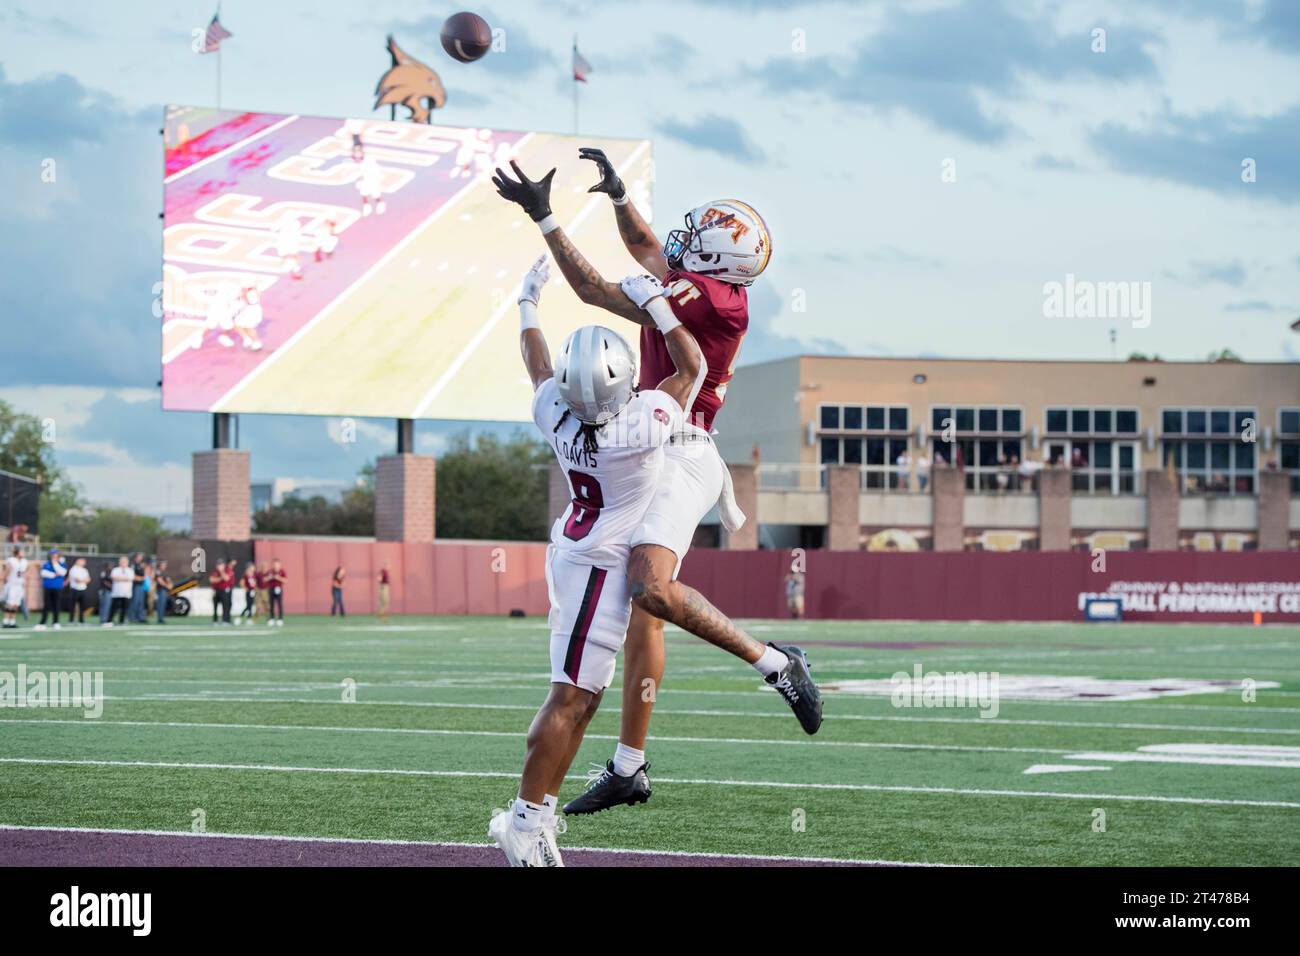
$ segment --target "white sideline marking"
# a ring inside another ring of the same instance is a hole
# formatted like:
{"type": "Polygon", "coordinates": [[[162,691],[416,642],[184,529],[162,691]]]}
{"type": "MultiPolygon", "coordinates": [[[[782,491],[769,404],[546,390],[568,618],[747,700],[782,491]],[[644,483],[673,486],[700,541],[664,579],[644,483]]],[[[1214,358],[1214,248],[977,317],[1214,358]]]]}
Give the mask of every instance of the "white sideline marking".
{"type": "Polygon", "coordinates": [[[240,149],[257,140],[297,120],[301,115],[296,114],[287,117],[250,136],[179,171],[164,179],[165,185],[227,155],[235,150],[240,149]]]}
{"type": "MultiPolygon", "coordinates": [[[[453,361],[421,398],[410,417],[420,419],[428,407],[474,353],[507,311],[516,305],[513,293],[493,312],[453,361]]],[[[594,209],[599,202],[599,194],[594,194],[564,229],[566,235],[575,231],[594,209]]],[[[621,176],[650,144],[646,141],[635,149],[616,171],[621,176]]],[[[525,141],[521,140],[519,146],[525,141]]]]}
{"type": "MultiPolygon", "coordinates": [[[[1204,726],[1118,722],[1062,721],[1033,719],[912,717],[885,715],[835,714],[830,715],[833,720],[962,724],[973,726],[1034,726],[1067,727],[1108,730],[1155,730],[1185,732],[1277,734],[1300,735],[1300,728],[1275,728],[1204,726]]],[[[265,703],[341,704],[337,699],[316,698],[218,697],[202,695],[113,696],[105,695],[104,700],[147,702],[167,701],[265,703]]],[[[371,700],[342,706],[400,706],[442,708],[534,711],[538,708],[532,704],[496,704],[387,700],[371,700]]],[[[791,719],[787,711],[765,711],[761,712],[693,709],[660,709],[655,712],[660,715],[672,715],[791,719]]]]}
{"type": "MultiPolygon", "coordinates": [[[[384,838],[371,839],[323,836],[296,836],[268,834],[254,834],[151,830],[141,829],[97,828],[0,824],[0,831],[52,832],[57,833],[100,833],[104,834],[170,837],[317,843],[369,844],[437,848],[445,847],[464,848],[496,848],[496,843],[433,842],[384,838]]],[[[604,853],[647,856],[665,856],[691,858],[721,858],[728,859],[892,866],[949,867],[966,865],[909,861],[870,860],[866,859],[743,854],[718,852],[591,847],[566,847],[563,853],[604,853]]]]}
{"type": "Polygon", "coordinates": [[[1034,764],[1022,771],[1026,775],[1074,772],[1093,771],[1106,771],[1113,768],[1106,766],[1088,766],[1057,764],[1034,764]]]}
{"type": "MultiPolygon", "coordinates": [[[[311,725],[256,724],[179,721],[131,721],[121,720],[46,718],[0,719],[0,726],[11,723],[24,724],[88,727],[93,726],[114,726],[303,731],[318,732],[366,733],[383,733],[417,735],[502,737],[519,739],[526,735],[521,731],[500,731],[311,725]]],[[[984,747],[960,745],[782,739],[663,736],[651,734],[647,740],[678,743],[778,745],[971,752],[1066,755],[1071,752],[1067,749],[1004,747],[984,747]]],[[[618,735],[587,733],[583,739],[618,741],[618,735]]]]}
{"type": "Polygon", "coordinates": [[[1067,759],[1114,762],[1138,762],[1224,766],[1236,766],[1300,768],[1300,747],[1208,744],[1158,744],[1139,747],[1136,752],[1081,752],[1068,754],[1067,759]]]}
{"type": "MultiPolygon", "coordinates": [[[[1149,795],[1080,793],[891,785],[767,781],[724,779],[657,777],[655,782],[661,784],[865,792],[913,793],[917,794],[1103,800],[1213,806],[1244,806],[1262,808],[1300,809],[1298,802],[1149,795]]],[[[0,757],[1,764],[60,766],[144,767],[164,769],[198,769],[298,773],[344,774],[446,778],[495,778],[518,779],[518,772],[428,770],[400,768],[309,767],[288,765],[232,764],[196,762],[140,761],[0,757]]],[[[565,779],[586,780],[586,773],[568,774],[565,779]]]]}
{"type": "MultiPolygon", "coordinates": [[[[224,394],[211,407],[211,411],[217,412],[273,364],[310,331],[313,327],[347,300],[350,295],[366,283],[407,245],[475,188],[477,181],[470,183],[451,196],[437,209],[333,299],[224,394]]],[[[531,137],[531,132],[520,139],[517,145],[521,145],[531,137]]]]}

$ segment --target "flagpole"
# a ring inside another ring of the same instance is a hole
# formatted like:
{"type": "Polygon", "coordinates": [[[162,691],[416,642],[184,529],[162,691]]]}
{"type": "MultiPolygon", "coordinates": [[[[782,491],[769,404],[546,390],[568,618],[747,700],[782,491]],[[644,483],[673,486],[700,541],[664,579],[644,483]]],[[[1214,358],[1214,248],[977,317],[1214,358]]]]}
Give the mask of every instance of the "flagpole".
{"type": "Polygon", "coordinates": [[[222,75],[222,57],[221,48],[219,45],[216,52],[217,66],[217,108],[221,109],[222,75]]]}
{"type": "MultiPolygon", "coordinates": [[[[573,71],[573,95],[574,133],[576,137],[579,133],[579,83],[577,75],[576,67],[573,71]]],[[[573,42],[573,63],[576,64],[577,50],[576,33],[573,42]]]]}

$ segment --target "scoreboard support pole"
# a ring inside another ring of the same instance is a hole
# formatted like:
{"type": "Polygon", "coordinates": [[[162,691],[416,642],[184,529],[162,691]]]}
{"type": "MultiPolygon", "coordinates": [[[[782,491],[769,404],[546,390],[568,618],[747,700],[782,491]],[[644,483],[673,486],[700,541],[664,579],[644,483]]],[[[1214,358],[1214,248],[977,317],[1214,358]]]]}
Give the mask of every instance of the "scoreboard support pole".
{"type": "Polygon", "coordinates": [[[397,432],[397,438],[396,453],[401,454],[414,453],[414,419],[400,418],[396,420],[397,432]]]}

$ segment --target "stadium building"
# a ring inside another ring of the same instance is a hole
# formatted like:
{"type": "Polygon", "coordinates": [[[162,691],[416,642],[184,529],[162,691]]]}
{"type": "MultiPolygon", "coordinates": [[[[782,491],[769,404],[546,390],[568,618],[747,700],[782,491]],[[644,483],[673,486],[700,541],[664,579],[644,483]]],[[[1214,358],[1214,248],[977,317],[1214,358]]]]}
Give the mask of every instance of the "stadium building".
{"type": "Polygon", "coordinates": [[[1219,551],[1300,549],[1300,363],[1020,361],[800,356],[739,368],[729,386],[726,407],[718,419],[719,446],[732,467],[741,506],[759,518],[724,547],[824,547],[836,550],[1174,550],[1219,551]]]}

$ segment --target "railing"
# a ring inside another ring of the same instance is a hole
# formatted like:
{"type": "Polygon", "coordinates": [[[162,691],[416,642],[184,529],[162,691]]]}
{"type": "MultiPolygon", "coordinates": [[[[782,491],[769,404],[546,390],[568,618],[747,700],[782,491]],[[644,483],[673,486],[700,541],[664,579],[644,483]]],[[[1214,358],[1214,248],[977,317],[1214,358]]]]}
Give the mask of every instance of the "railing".
{"type": "Polygon", "coordinates": [[[760,464],[757,470],[759,491],[823,491],[826,487],[826,467],[822,465],[800,464],[760,464]]]}

